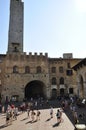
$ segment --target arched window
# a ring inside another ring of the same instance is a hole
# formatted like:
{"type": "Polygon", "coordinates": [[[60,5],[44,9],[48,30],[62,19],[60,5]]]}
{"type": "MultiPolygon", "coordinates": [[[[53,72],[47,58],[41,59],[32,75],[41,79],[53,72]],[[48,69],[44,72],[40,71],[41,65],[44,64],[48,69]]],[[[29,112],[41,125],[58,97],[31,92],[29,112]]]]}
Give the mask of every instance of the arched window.
{"type": "Polygon", "coordinates": [[[13,73],[18,73],[18,66],[13,66],[13,73]]]}
{"type": "Polygon", "coordinates": [[[60,84],[64,84],[64,78],[62,76],[60,79],[60,84]]]}
{"type": "Polygon", "coordinates": [[[37,73],[41,73],[41,67],[39,65],[37,68],[37,73]]]}
{"type": "Polygon", "coordinates": [[[52,85],[56,85],[56,78],[54,76],[52,79],[52,85]]]}
{"type": "Polygon", "coordinates": [[[52,73],[56,73],[56,67],[52,67],[51,70],[52,73]]]}
{"type": "Polygon", "coordinates": [[[25,69],[25,73],[30,73],[30,70],[29,66],[26,66],[25,69]]]}

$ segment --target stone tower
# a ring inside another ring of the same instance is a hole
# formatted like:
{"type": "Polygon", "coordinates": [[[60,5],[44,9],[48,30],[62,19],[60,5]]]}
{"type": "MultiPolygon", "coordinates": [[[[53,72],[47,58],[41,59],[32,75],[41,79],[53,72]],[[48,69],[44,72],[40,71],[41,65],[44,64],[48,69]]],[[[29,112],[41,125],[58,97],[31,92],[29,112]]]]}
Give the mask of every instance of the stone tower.
{"type": "Polygon", "coordinates": [[[8,53],[17,52],[21,52],[19,53],[23,52],[23,26],[24,20],[23,22],[24,18],[23,19],[24,15],[24,10],[23,12],[24,8],[24,2],[23,4],[22,0],[10,0],[10,15],[9,26],[8,41],[8,53]]]}

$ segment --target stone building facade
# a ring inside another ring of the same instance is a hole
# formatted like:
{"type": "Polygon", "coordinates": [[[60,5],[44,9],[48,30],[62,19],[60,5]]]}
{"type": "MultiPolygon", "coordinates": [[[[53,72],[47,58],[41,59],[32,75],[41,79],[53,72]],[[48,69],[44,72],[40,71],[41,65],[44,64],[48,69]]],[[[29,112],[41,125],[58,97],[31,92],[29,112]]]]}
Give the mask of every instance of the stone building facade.
{"type": "Polygon", "coordinates": [[[42,53],[38,54],[36,53],[32,54],[30,51],[28,55],[27,53],[23,52],[23,19],[24,13],[23,15],[24,6],[23,8],[24,4],[21,0],[11,0],[10,5],[10,20],[9,24],[8,43],[8,49],[6,54],[0,54],[0,96],[2,99],[2,101],[10,100],[13,99],[21,101],[25,98],[28,99],[32,97],[35,98],[39,97],[43,97],[48,99],[53,98],[55,98],[60,95],[75,94],[77,94],[76,74],[76,72],[72,70],[72,67],[80,61],[82,59],[74,58],[73,57],[72,53],[63,54],[63,57],[57,58],[50,58],[47,53],[43,54],[42,53]]]}
{"type": "Polygon", "coordinates": [[[77,89],[78,97],[83,98],[85,98],[86,100],[86,58],[84,58],[84,59],[79,62],[79,63],[74,66],[73,67],[73,68],[76,72],[77,76],[76,74],[77,85],[77,89]]]}
{"type": "Polygon", "coordinates": [[[62,58],[49,58],[47,52],[44,56],[41,52],[39,56],[35,53],[33,56],[30,52],[28,55],[25,53],[14,53],[16,52],[4,55],[0,55],[0,82],[0,91],[1,95],[3,98],[3,100],[9,100],[13,97],[15,97],[19,100],[23,100],[24,98],[28,98],[26,99],[33,97],[35,98],[39,96],[42,96],[49,99],[51,98],[55,98],[60,95],[73,94],[77,94],[76,76],[76,72],[75,72],[70,68],[73,66],[77,63],[78,63],[79,59],[73,59],[75,58],[68,59],[70,58],[65,59],[64,57],[62,58]]]}

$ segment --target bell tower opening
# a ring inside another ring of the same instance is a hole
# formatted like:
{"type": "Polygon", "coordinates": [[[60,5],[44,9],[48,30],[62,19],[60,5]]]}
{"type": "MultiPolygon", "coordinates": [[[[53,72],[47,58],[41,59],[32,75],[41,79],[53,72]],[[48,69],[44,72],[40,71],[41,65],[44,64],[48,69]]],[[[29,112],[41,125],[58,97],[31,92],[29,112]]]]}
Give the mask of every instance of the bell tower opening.
{"type": "Polygon", "coordinates": [[[27,99],[27,100],[32,98],[35,99],[39,99],[37,98],[41,97],[45,98],[45,86],[43,82],[36,80],[34,81],[32,81],[26,85],[25,90],[25,99],[27,99]]]}

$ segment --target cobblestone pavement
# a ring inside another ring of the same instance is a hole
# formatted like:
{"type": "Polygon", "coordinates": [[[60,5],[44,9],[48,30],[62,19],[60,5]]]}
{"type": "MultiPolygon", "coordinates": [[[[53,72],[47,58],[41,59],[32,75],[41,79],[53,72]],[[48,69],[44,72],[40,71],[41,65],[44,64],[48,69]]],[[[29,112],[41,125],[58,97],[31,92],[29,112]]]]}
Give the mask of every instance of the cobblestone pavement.
{"type": "Polygon", "coordinates": [[[74,130],[74,126],[73,125],[68,118],[65,113],[63,113],[62,118],[62,123],[61,121],[60,125],[57,125],[56,113],[57,109],[55,107],[54,112],[54,116],[51,120],[50,117],[50,110],[48,109],[40,110],[41,114],[40,120],[36,122],[32,123],[31,124],[31,119],[29,118],[27,118],[27,114],[26,112],[19,115],[17,120],[13,121],[12,125],[10,125],[6,127],[5,118],[5,114],[0,115],[0,129],[3,130],[74,130]]]}

